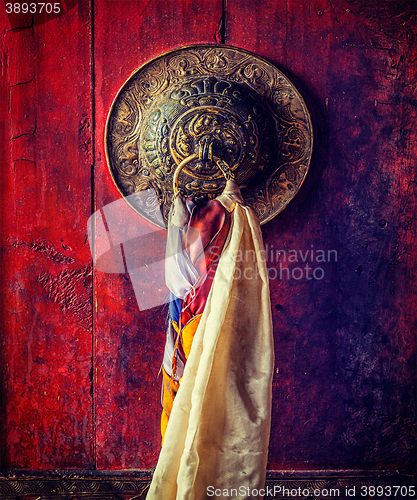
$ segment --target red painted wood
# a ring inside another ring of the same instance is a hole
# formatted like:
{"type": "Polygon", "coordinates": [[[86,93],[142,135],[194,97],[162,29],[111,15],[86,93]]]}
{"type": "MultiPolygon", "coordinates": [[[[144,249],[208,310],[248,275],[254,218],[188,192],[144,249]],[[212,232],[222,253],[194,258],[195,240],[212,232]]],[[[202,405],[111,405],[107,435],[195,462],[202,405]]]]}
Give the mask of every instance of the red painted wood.
{"type": "MultiPolygon", "coordinates": [[[[155,465],[160,450],[160,402],[161,380],[159,373],[164,348],[166,312],[162,306],[140,312],[131,283],[127,275],[109,275],[97,271],[94,276],[95,309],[95,358],[96,362],[95,381],[96,385],[97,465],[98,469],[148,468],[155,465]]],[[[123,1],[123,9],[118,2],[101,1],[95,2],[95,40],[94,51],[96,91],[96,133],[95,202],[97,209],[121,198],[111,180],[104,157],[104,134],[105,122],[112,102],[117,92],[133,71],[156,55],[179,46],[202,42],[215,42],[222,11],[222,0],[168,2],[161,0],[149,2],[123,1]]],[[[123,214],[124,226],[141,223],[136,215],[129,210],[123,214]]]]}
{"type": "MultiPolygon", "coordinates": [[[[276,353],[269,469],[371,468],[409,467],[415,456],[413,446],[415,348],[413,282],[415,227],[415,196],[412,191],[412,162],[416,155],[415,128],[415,13],[411,2],[362,0],[266,0],[262,2],[227,0],[225,42],[250,50],[272,61],[291,78],[304,97],[312,115],[315,139],[312,168],[301,191],[284,212],[262,228],[269,258],[276,353]],[[337,259],[321,263],[306,258],[311,267],[324,269],[323,279],[285,278],[296,267],[306,270],[300,252],[337,250],[337,259]],[[299,262],[291,262],[276,251],[296,250],[299,262]]],[[[104,124],[114,96],[133,70],[161,52],[187,44],[219,41],[222,1],[149,2],[96,0],[94,15],[89,12],[89,1],[65,1],[67,12],[53,20],[20,18],[20,29],[3,15],[2,36],[2,134],[5,146],[1,148],[1,242],[2,258],[1,306],[2,466],[42,469],[69,467],[109,469],[148,468],[155,465],[159,451],[160,380],[159,375],[165,331],[164,307],[140,311],[128,274],[91,272],[86,223],[91,213],[121,198],[108,173],[104,152],[104,124]],[[91,165],[94,159],[94,197],[91,201],[91,165]]],[[[141,223],[139,218],[123,204],[119,235],[141,223]]]]}
{"type": "Polygon", "coordinates": [[[6,133],[2,153],[1,239],[2,259],[1,302],[2,340],[3,445],[2,466],[42,469],[72,467],[87,468],[93,465],[92,403],[90,394],[91,332],[91,267],[85,225],[90,212],[91,200],[90,166],[91,160],[88,2],[83,2],[63,16],[31,27],[11,30],[6,18],[2,33],[3,57],[7,64],[3,68],[3,126],[6,133]]]}
{"type": "Polygon", "coordinates": [[[278,270],[278,278],[271,281],[276,351],[276,373],[274,379],[273,412],[269,464],[270,469],[359,468],[408,467],[412,461],[413,382],[415,374],[415,345],[413,280],[416,202],[410,183],[416,149],[414,121],[416,36],[415,7],[406,2],[346,1],[264,1],[257,10],[250,0],[227,3],[226,42],[258,53],[280,67],[303,94],[312,115],[315,138],[313,161],[306,183],[286,211],[264,227],[265,242],[270,248],[297,251],[299,263],[273,260],[270,264],[272,277],[278,270]],[[322,280],[294,279],[279,279],[280,262],[284,268],[305,267],[298,252],[312,249],[337,250],[338,262],[308,263],[325,271],[322,280]]]}

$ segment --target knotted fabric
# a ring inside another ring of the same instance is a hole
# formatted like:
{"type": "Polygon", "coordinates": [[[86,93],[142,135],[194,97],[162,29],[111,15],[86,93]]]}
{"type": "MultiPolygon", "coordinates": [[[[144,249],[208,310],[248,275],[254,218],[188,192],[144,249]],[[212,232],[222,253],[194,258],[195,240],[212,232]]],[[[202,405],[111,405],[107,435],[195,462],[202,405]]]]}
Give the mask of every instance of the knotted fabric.
{"type": "Polygon", "coordinates": [[[232,213],[228,238],[223,248],[200,321],[196,330],[178,391],[174,401],[158,463],[154,473],[147,500],[206,500],[213,489],[220,490],[225,499],[232,488],[239,492],[239,498],[262,498],[252,492],[264,488],[270,427],[271,401],[271,388],[273,369],[273,343],[270,298],[265,255],[259,223],[252,210],[237,203],[232,213]],[[246,487],[247,495],[241,495],[246,487]]]}

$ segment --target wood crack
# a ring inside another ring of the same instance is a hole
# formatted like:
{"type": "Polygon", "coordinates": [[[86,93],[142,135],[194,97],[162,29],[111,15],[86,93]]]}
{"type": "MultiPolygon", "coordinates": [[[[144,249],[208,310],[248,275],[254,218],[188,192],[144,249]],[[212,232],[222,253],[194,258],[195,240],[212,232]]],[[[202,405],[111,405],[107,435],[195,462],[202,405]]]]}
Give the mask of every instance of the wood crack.
{"type": "Polygon", "coordinates": [[[220,17],[217,30],[215,34],[215,39],[216,43],[226,44],[226,0],[222,0],[222,10],[221,17],[220,17]]]}

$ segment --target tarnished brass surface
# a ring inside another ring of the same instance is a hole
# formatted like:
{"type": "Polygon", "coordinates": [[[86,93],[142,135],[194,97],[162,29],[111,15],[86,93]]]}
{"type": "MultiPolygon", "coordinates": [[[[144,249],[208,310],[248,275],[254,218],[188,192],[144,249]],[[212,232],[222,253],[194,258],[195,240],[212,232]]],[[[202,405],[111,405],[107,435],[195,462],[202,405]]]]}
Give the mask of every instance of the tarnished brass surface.
{"type": "Polygon", "coordinates": [[[197,199],[214,197],[220,194],[225,184],[225,177],[217,162],[223,161],[230,169],[241,189],[246,202],[252,206],[263,224],[282,210],[297,192],[308,170],[312,149],[312,130],[310,118],[303,99],[288,79],[275,67],[261,58],[244,50],[221,45],[196,45],[175,50],[159,56],[138,69],[122,87],[111,108],[106,129],[106,153],[112,177],[124,197],[153,187],[156,196],[140,197],[131,206],[147,219],[158,225],[156,215],[160,209],[166,221],[173,194],[173,175],[180,164],[182,172],[178,179],[178,189],[185,195],[197,199]]]}

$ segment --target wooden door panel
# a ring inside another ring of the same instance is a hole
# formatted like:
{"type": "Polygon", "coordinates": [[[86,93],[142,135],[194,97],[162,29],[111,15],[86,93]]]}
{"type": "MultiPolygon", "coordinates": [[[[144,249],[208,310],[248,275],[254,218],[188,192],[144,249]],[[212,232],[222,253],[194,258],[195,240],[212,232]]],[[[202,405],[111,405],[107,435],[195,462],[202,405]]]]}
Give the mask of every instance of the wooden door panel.
{"type": "MultiPolygon", "coordinates": [[[[2,17],[2,95],[8,104],[2,107],[5,147],[1,149],[2,273],[1,291],[2,349],[2,466],[37,469],[72,468],[107,470],[152,468],[159,454],[160,376],[167,310],[162,306],[140,311],[129,274],[92,270],[86,223],[91,214],[121,199],[108,171],[104,148],[105,122],[115,95],[134,69],[162,52],[193,43],[224,42],[255,52],[278,66],[296,85],[311,112],[315,137],[311,170],[301,190],[285,211],[263,227],[270,277],[276,351],[269,470],[410,469],[414,461],[412,425],[414,417],[415,333],[411,325],[416,313],[412,278],[415,229],[415,198],[412,192],[412,159],[416,154],[414,97],[416,24],[412,3],[349,0],[275,1],[133,1],[67,1],[65,14],[41,23],[22,17],[20,26],[2,17]]],[[[119,235],[142,222],[121,200],[119,235]]]]}
{"type": "Polygon", "coordinates": [[[311,112],[315,137],[313,159],[306,183],[285,212],[266,225],[263,231],[265,244],[271,249],[269,266],[273,277],[278,271],[278,279],[271,279],[271,298],[273,307],[276,356],[269,469],[308,468],[390,468],[394,462],[400,467],[410,467],[412,439],[415,333],[409,312],[416,305],[412,295],[413,239],[411,228],[415,204],[409,181],[413,176],[411,145],[408,141],[416,115],[411,103],[413,92],[416,24],[410,18],[413,7],[400,2],[324,1],[262,2],[262,9],[256,10],[250,0],[228,2],[226,20],[226,42],[253,51],[273,62],[287,74],[301,92],[311,112]],[[288,278],[281,267],[305,269],[303,279],[288,278]],[[319,249],[326,250],[325,262],[317,262],[319,249]],[[323,279],[314,279],[313,268],[322,269],[323,279]],[[297,262],[289,260],[289,250],[296,250],[297,262]],[[304,257],[312,269],[307,280],[304,257]]]}
{"type": "MultiPolygon", "coordinates": [[[[97,439],[96,447],[98,469],[145,468],[156,466],[160,448],[161,380],[160,373],[165,339],[166,317],[166,305],[140,311],[129,275],[108,274],[98,271],[94,273],[95,315],[95,399],[97,439]]],[[[121,198],[112,181],[104,156],[104,138],[105,124],[112,102],[118,91],[133,71],[152,58],[173,48],[193,43],[214,42],[222,14],[222,0],[169,2],[162,0],[151,2],[123,1],[123,9],[118,2],[95,1],[95,38],[94,42],[96,118],[95,207],[99,209],[121,198]]],[[[119,207],[122,232],[128,226],[143,224],[142,220],[123,202],[119,207]]]]}
{"type": "Polygon", "coordinates": [[[1,283],[3,399],[3,466],[42,469],[73,467],[87,468],[93,465],[93,436],[90,369],[91,365],[91,259],[84,227],[91,210],[91,110],[90,93],[88,3],[84,2],[57,19],[42,24],[21,29],[6,23],[3,41],[5,102],[10,104],[2,109],[6,135],[2,153],[2,279],[1,283]]]}

